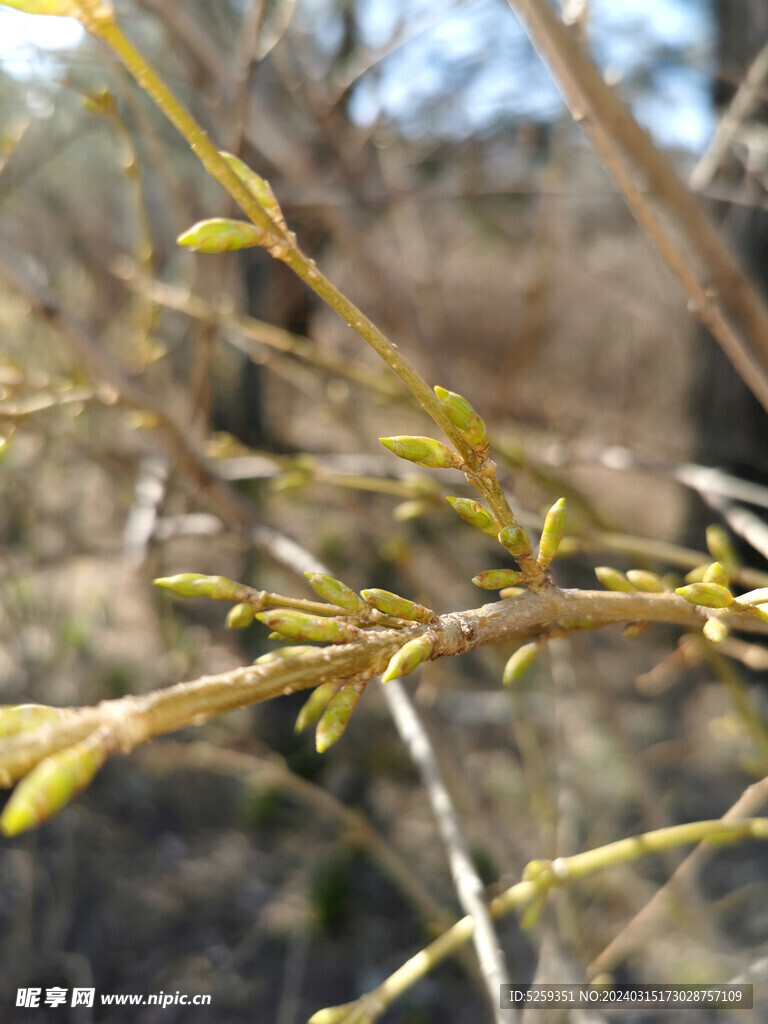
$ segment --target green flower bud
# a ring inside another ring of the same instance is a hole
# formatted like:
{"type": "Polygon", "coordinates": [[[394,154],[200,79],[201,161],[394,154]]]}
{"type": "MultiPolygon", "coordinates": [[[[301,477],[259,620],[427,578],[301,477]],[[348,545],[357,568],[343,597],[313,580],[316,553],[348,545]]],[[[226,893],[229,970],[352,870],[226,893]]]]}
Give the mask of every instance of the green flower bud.
{"type": "Polygon", "coordinates": [[[340,684],[337,680],[318,685],[312,692],[298,714],[294,728],[297,733],[316,723],[322,714],[331,699],[339,688],[340,684]]]}
{"type": "Polygon", "coordinates": [[[603,584],[608,590],[619,592],[635,592],[636,588],[622,572],[611,567],[602,566],[595,569],[595,574],[599,582],[603,584]]]}
{"type": "Polygon", "coordinates": [[[239,629],[246,628],[253,623],[255,614],[253,607],[245,603],[240,603],[233,606],[230,610],[226,618],[226,627],[229,629],[239,629]]]}
{"type": "Polygon", "coordinates": [[[500,530],[500,525],[492,515],[477,501],[461,497],[446,497],[447,501],[462,520],[475,527],[485,534],[496,539],[500,530]]]}
{"type": "Polygon", "coordinates": [[[340,581],[326,574],[309,571],[304,574],[312,589],[323,599],[334,605],[354,613],[367,612],[367,605],[353,590],[340,581]]]}
{"type": "Polygon", "coordinates": [[[0,830],[7,836],[16,835],[49,819],[89,783],[103,764],[113,747],[113,742],[105,742],[104,733],[96,733],[77,744],[47,757],[35,766],[16,787],[0,817],[0,830]]]}
{"type": "Polygon", "coordinates": [[[724,527],[718,524],[711,524],[706,529],[706,542],[707,548],[713,559],[725,565],[732,566],[738,565],[739,560],[730,535],[724,527]]]}
{"type": "Polygon", "coordinates": [[[514,586],[505,588],[499,592],[499,597],[504,600],[519,596],[525,592],[525,588],[523,587],[514,586]]]}
{"type": "Polygon", "coordinates": [[[323,753],[342,736],[359,700],[367,681],[354,680],[347,683],[332,697],[317,724],[315,738],[317,753],[323,753]]]}
{"type": "Polygon", "coordinates": [[[734,598],[728,589],[718,584],[701,582],[678,588],[674,591],[691,604],[714,608],[724,608],[733,604],[734,598]]]}
{"type": "Polygon", "coordinates": [[[382,677],[382,682],[386,683],[394,679],[409,675],[423,662],[429,659],[434,649],[433,639],[427,635],[424,635],[410,640],[392,656],[382,677]]]}
{"type": "Polygon", "coordinates": [[[537,642],[531,642],[520,647],[508,660],[503,673],[502,682],[506,687],[518,681],[533,664],[538,656],[541,644],[537,642]]]}
{"type": "Polygon", "coordinates": [[[427,623],[435,621],[437,617],[435,613],[426,607],[385,590],[373,588],[361,591],[361,596],[367,604],[387,615],[406,620],[427,623]]]}
{"type": "Polygon", "coordinates": [[[705,564],[696,567],[687,573],[684,578],[686,583],[690,584],[703,582],[704,576],[709,566],[705,564]]]}
{"type": "Polygon", "coordinates": [[[268,652],[255,659],[253,665],[269,664],[281,660],[291,659],[312,652],[316,652],[318,648],[308,645],[298,645],[279,648],[268,652]]]}
{"type": "Polygon", "coordinates": [[[704,574],[702,582],[714,584],[727,588],[729,583],[729,579],[727,574],[722,565],[717,561],[708,566],[704,574]]]}
{"type": "Polygon", "coordinates": [[[444,445],[432,438],[420,436],[399,435],[401,436],[378,438],[381,443],[399,457],[423,466],[433,468],[458,468],[460,459],[444,445]]]}
{"type": "Polygon", "coordinates": [[[451,423],[462,432],[471,446],[477,450],[483,450],[487,451],[488,443],[486,428],[483,421],[468,401],[461,396],[436,385],[434,391],[443,409],[451,423]]]}
{"type": "Polygon", "coordinates": [[[505,527],[500,532],[497,539],[508,552],[515,558],[525,554],[530,548],[528,537],[525,530],[519,525],[505,527]]]}
{"type": "Polygon", "coordinates": [[[209,254],[215,254],[264,245],[273,239],[263,229],[249,222],[222,218],[211,218],[197,223],[176,238],[177,244],[193,251],[209,254]]]}
{"type": "Polygon", "coordinates": [[[507,587],[515,586],[524,580],[523,574],[514,570],[504,569],[488,570],[480,572],[472,578],[472,583],[479,588],[489,590],[500,590],[507,587]]]}
{"type": "Polygon", "coordinates": [[[262,208],[278,226],[287,230],[287,226],[281,209],[268,182],[249,167],[241,160],[232,154],[221,150],[220,154],[262,208]]]}
{"type": "Polygon", "coordinates": [[[23,704],[10,706],[0,706],[0,738],[36,729],[40,726],[58,719],[67,713],[64,709],[34,704],[23,704]]]}
{"type": "Polygon", "coordinates": [[[642,592],[655,593],[661,593],[665,591],[665,587],[658,575],[644,570],[630,570],[626,573],[626,577],[635,589],[642,592]]]}
{"type": "Polygon", "coordinates": [[[551,875],[551,861],[542,859],[537,859],[527,863],[523,870],[522,877],[522,881],[535,881],[545,875],[551,875]]]}
{"type": "Polygon", "coordinates": [[[728,637],[729,631],[726,625],[720,620],[716,618],[709,618],[704,625],[703,630],[703,634],[707,640],[713,643],[721,643],[728,637]]]}
{"type": "Polygon", "coordinates": [[[153,579],[153,584],[185,597],[194,597],[203,596],[215,599],[239,600],[244,594],[245,588],[240,584],[221,576],[208,576],[197,573],[184,573],[170,577],[153,579]]]}
{"type": "Polygon", "coordinates": [[[560,498],[550,509],[546,516],[539,544],[539,549],[537,561],[541,569],[546,571],[557,553],[563,534],[566,516],[566,498],[560,498]]]}
{"type": "Polygon", "coordinates": [[[308,641],[342,643],[351,641],[359,637],[360,631],[349,623],[330,617],[310,615],[294,609],[282,608],[274,608],[256,614],[254,617],[285,638],[308,641]]]}

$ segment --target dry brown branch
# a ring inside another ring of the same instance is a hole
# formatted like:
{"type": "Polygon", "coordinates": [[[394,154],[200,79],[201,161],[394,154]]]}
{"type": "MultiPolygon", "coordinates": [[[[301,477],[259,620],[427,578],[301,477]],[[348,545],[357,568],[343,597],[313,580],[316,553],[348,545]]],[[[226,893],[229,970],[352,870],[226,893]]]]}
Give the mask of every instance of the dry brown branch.
{"type": "Polygon", "coordinates": [[[508,0],[552,73],[576,121],[584,128],[632,211],[686,291],[694,313],[708,327],[764,407],[768,410],[768,311],[731,252],[649,138],[603,80],[600,73],[544,0],[508,0]],[[675,227],[680,242],[652,209],[657,203],[675,227]],[[636,175],[648,191],[643,191],[635,182],[636,175]]]}

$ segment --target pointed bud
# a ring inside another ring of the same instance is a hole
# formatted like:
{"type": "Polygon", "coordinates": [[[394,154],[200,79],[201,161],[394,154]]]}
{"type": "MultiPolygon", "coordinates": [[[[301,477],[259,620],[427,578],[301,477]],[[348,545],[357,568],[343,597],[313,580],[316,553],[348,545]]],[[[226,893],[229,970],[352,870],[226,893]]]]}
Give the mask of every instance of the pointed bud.
{"type": "Polygon", "coordinates": [[[268,652],[255,659],[253,663],[255,665],[269,664],[277,661],[295,658],[307,653],[316,652],[318,648],[308,645],[300,645],[279,648],[268,652]]]}
{"type": "Polygon", "coordinates": [[[541,569],[547,570],[557,553],[563,534],[566,516],[566,498],[560,498],[550,509],[546,516],[539,544],[539,549],[537,561],[541,569]]]}
{"type": "Polygon", "coordinates": [[[385,590],[373,588],[361,591],[361,595],[367,604],[387,615],[402,619],[424,623],[436,622],[437,616],[433,611],[417,603],[385,590]]]}
{"type": "Polygon", "coordinates": [[[316,647],[312,647],[307,644],[302,644],[295,647],[279,647],[275,650],[269,650],[264,654],[259,655],[254,661],[253,665],[271,665],[272,662],[282,662],[290,657],[301,657],[302,654],[309,654],[318,649],[316,647]]]}
{"type": "Polygon", "coordinates": [[[636,589],[626,576],[622,572],[611,567],[602,566],[595,568],[595,574],[599,582],[609,590],[617,592],[635,592],[636,589]]]}
{"type": "Polygon", "coordinates": [[[678,588],[675,592],[691,604],[714,608],[724,608],[733,604],[734,599],[728,588],[712,583],[705,583],[701,582],[678,588]]]}
{"type": "Polygon", "coordinates": [[[625,574],[628,580],[636,590],[649,593],[661,593],[665,591],[665,587],[658,575],[644,570],[630,570],[625,574]]]}
{"type": "Polygon", "coordinates": [[[35,704],[23,704],[10,706],[0,706],[0,738],[32,730],[62,717],[67,712],[63,709],[35,704]]]}
{"type": "Polygon", "coordinates": [[[194,597],[203,596],[215,599],[239,600],[244,594],[245,588],[240,584],[221,576],[208,576],[197,573],[183,573],[171,577],[157,578],[152,581],[154,585],[167,589],[183,597],[194,597]]]}
{"type": "Polygon", "coordinates": [[[462,432],[471,446],[478,451],[487,452],[488,446],[488,439],[485,425],[483,421],[468,401],[460,395],[438,386],[434,386],[434,391],[443,409],[451,423],[462,432]]]}
{"type": "Polygon", "coordinates": [[[378,438],[381,443],[399,457],[423,466],[433,468],[458,468],[460,461],[457,456],[444,445],[432,438],[421,436],[400,435],[400,436],[378,438]]]}
{"type": "Polygon", "coordinates": [[[265,230],[249,222],[222,218],[211,218],[197,223],[176,238],[177,244],[196,252],[214,254],[265,245],[275,240],[265,230]]]}
{"type": "Polygon", "coordinates": [[[427,635],[424,635],[410,640],[392,656],[382,677],[382,682],[386,683],[394,679],[409,675],[423,662],[429,659],[434,649],[433,639],[427,635]]]}
{"type": "Polygon", "coordinates": [[[255,612],[251,605],[244,603],[239,603],[231,608],[226,618],[226,627],[229,629],[241,629],[249,627],[254,621],[255,612]]]}
{"type": "Polygon", "coordinates": [[[711,524],[706,529],[706,542],[707,548],[713,559],[725,565],[733,566],[738,565],[739,559],[730,536],[724,527],[718,524],[711,524]]]}
{"type": "Polygon", "coordinates": [[[221,150],[220,154],[262,208],[270,217],[274,223],[287,231],[287,226],[281,209],[268,182],[249,167],[241,160],[232,154],[221,150]]]}
{"type": "Polygon", "coordinates": [[[729,631],[726,625],[720,620],[716,618],[709,618],[704,625],[703,630],[703,634],[707,640],[713,643],[721,643],[728,637],[729,631]]]}
{"type": "Polygon", "coordinates": [[[304,573],[305,577],[316,594],[329,603],[355,613],[368,612],[368,607],[362,599],[350,588],[340,581],[327,574],[309,571],[304,573]]]}
{"type": "Polygon", "coordinates": [[[684,578],[686,583],[690,584],[703,582],[704,576],[709,566],[705,564],[696,567],[687,573],[684,578]]]}
{"type": "Polygon", "coordinates": [[[768,603],[768,588],[760,588],[748,592],[735,599],[736,604],[743,607],[752,607],[768,603]]]}
{"type": "Polygon", "coordinates": [[[506,665],[503,673],[502,682],[506,687],[518,681],[533,664],[538,656],[541,644],[537,642],[532,642],[522,646],[511,656],[506,665]]]}
{"type": "Polygon", "coordinates": [[[505,588],[499,592],[499,599],[505,600],[519,596],[526,592],[524,587],[513,586],[515,587],[511,587],[505,588]]]}
{"type": "Polygon", "coordinates": [[[511,587],[515,586],[523,581],[524,577],[522,573],[513,570],[505,569],[489,570],[480,572],[472,578],[472,583],[479,588],[489,590],[500,590],[507,587],[511,587]]]}
{"type": "Polygon", "coordinates": [[[498,535],[498,540],[512,556],[516,558],[525,554],[530,548],[528,537],[524,529],[518,525],[505,527],[498,535]]]}
{"type": "Polygon", "coordinates": [[[729,583],[729,579],[727,574],[723,567],[719,562],[716,561],[708,566],[704,574],[702,582],[715,584],[727,588],[729,583]]]}
{"type": "Polygon", "coordinates": [[[0,816],[0,830],[7,836],[16,835],[45,821],[56,813],[90,782],[115,746],[111,736],[107,742],[103,733],[97,733],[77,744],[47,757],[39,763],[19,782],[0,816]]]}
{"type": "Polygon", "coordinates": [[[339,688],[341,684],[337,680],[318,685],[312,692],[298,714],[294,728],[297,734],[317,722],[331,699],[339,688]]]}
{"type": "Polygon", "coordinates": [[[462,520],[475,527],[485,534],[496,539],[500,530],[500,525],[492,515],[477,501],[461,497],[446,497],[447,501],[462,520]]]}
{"type": "Polygon", "coordinates": [[[316,749],[319,753],[323,753],[339,739],[344,732],[368,680],[354,680],[347,683],[332,697],[318,722],[316,729],[316,749]]]}
{"type": "Polygon", "coordinates": [[[360,637],[360,631],[349,623],[328,617],[310,615],[294,609],[274,608],[256,614],[254,617],[285,638],[308,641],[342,643],[349,642],[360,637]]]}

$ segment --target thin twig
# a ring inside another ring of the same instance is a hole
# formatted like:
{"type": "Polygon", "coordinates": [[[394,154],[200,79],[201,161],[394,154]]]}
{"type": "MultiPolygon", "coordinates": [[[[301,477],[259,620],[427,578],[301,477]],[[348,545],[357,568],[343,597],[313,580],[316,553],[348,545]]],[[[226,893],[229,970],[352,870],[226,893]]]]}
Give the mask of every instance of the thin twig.
{"type": "Polygon", "coordinates": [[[679,280],[691,301],[693,311],[708,327],[761,403],[768,409],[768,311],[737,262],[697,204],[637,122],[609,88],[597,68],[583,52],[544,0],[508,0],[539,52],[548,63],[576,121],[582,125],[634,214],[679,280]],[[650,196],[674,223],[685,243],[685,250],[652,210],[650,196]],[[702,264],[708,279],[704,284],[690,268],[693,262],[702,264]],[[635,184],[634,175],[639,174],[648,187],[647,195],[635,184]]]}
{"type": "Polygon", "coordinates": [[[722,116],[715,132],[707,148],[700,158],[691,174],[689,181],[691,189],[700,191],[708,187],[715,176],[734,136],[760,99],[760,90],[768,74],[768,43],[766,43],[756,56],[734,96],[729,106],[722,116]]]}
{"type": "Polygon", "coordinates": [[[484,896],[482,883],[474,867],[458,816],[442,776],[428,735],[409,697],[401,683],[396,679],[384,686],[384,697],[398,732],[412,759],[419,769],[446,851],[459,902],[467,915],[474,920],[473,940],[495,1022],[502,1024],[510,1019],[499,1007],[500,985],[509,983],[509,976],[484,896]]]}

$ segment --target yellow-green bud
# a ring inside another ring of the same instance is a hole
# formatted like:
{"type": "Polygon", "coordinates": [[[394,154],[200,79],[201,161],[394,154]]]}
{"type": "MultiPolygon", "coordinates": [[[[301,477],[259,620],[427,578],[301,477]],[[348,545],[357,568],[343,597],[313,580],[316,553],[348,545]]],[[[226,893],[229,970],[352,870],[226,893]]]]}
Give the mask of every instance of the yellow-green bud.
{"type": "Polygon", "coordinates": [[[342,643],[357,639],[361,632],[353,625],[335,618],[310,615],[294,609],[282,608],[274,608],[256,614],[254,617],[285,638],[307,641],[342,643]]]}
{"type": "Polygon", "coordinates": [[[350,588],[340,581],[327,574],[312,572],[305,572],[305,577],[316,594],[330,603],[351,612],[360,613],[368,610],[364,601],[350,588]]]}
{"type": "Polygon", "coordinates": [[[9,836],[18,834],[41,823],[51,817],[90,782],[114,747],[114,741],[106,742],[102,734],[98,733],[73,746],[47,757],[39,763],[19,782],[0,816],[0,831],[9,836]]]}
{"type": "Polygon", "coordinates": [[[239,629],[246,628],[253,623],[255,614],[253,607],[245,603],[238,603],[231,608],[226,618],[226,627],[230,629],[239,629]]]}
{"type": "Polygon", "coordinates": [[[519,525],[508,526],[501,530],[498,535],[498,540],[512,556],[516,558],[526,553],[530,548],[528,537],[525,530],[519,525]]]}
{"type": "Polygon", "coordinates": [[[382,677],[382,682],[386,683],[394,679],[408,675],[414,671],[421,663],[429,659],[434,649],[433,640],[427,634],[410,640],[392,656],[382,677]]]}
{"type": "Polygon", "coordinates": [[[703,630],[703,634],[707,640],[713,643],[721,643],[728,637],[729,631],[726,625],[720,620],[716,618],[709,618],[704,625],[703,630]]]}
{"type": "Polygon", "coordinates": [[[385,590],[373,588],[361,591],[361,596],[368,605],[387,615],[406,620],[427,623],[435,621],[437,617],[433,611],[417,603],[385,590]]]}
{"type": "Polygon", "coordinates": [[[34,704],[20,704],[22,705],[0,706],[0,737],[8,736],[31,730],[61,717],[67,713],[64,709],[34,704]]]}
{"type": "Polygon", "coordinates": [[[525,592],[525,588],[516,586],[505,588],[499,592],[499,597],[504,600],[519,596],[525,592]]]}
{"type": "Polygon", "coordinates": [[[661,593],[665,591],[664,584],[657,574],[643,570],[633,570],[626,572],[626,577],[635,589],[642,592],[655,593],[661,593]]]}
{"type": "Polygon", "coordinates": [[[489,590],[500,590],[507,587],[515,586],[524,580],[523,574],[514,570],[504,569],[488,570],[480,572],[472,578],[472,583],[479,588],[489,590]]]}
{"type": "Polygon", "coordinates": [[[341,737],[358,702],[367,681],[356,680],[345,684],[330,700],[318,722],[315,735],[315,742],[318,753],[323,753],[341,737]]]}
{"type": "Polygon", "coordinates": [[[444,445],[432,438],[421,436],[399,435],[400,436],[378,438],[381,443],[399,457],[425,467],[436,468],[458,468],[460,461],[456,455],[444,445]]]}
{"type": "Polygon", "coordinates": [[[294,728],[297,733],[316,723],[331,699],[339,688],[340,684],[337,680],[318,685],[312,692],[298,714],[294,728]]]}
{"type": "Polygon", "coordinates": [[[484,422],[467,400],[460,395],[438,386],[434,386],[434,391],[443,409],[451,423],[462,432],[471,446],[478,451],[487,451],[488,443],[486,428],[484,422]]]}
{"type": "Polygon", "coordinates": [[[731,538],[725,528],[718,524],[711,524],[706,529],[706,544],[709,552],[715,560],[725,565],[733,566],[738,564],[738,557],[731,538]]]}
{"type": "Polygon", "coordinates": [[[684,578],[686,583],[690,584],[703,582],[704,576],[709,566],[704,564],[694,568],[687,573],[684,578]]]}
{"type": "Polygon", "coordinates": [[[716,561],[708,566],[704,574],[702,582],[715,584],[727,588],[729,583],[729,578],[721,563],[716,561]]]}
{"type": "Polygon", "coordinates": [[[243,597],[245,588],[240,584],[221,576],[208,576],[197,573],[182,573],[174,576],[154,579],[153,584],[185,597],[194,597],[203,596],[216,599],[238,600],[243,597]]]}
{"type": "Polygon", "coordinates": [[[691,604],[714,608],[724,608],[733,604],[734,598],[728,589],[717,584],[701,582],[678,588],[675,592],[691,604]]]}
{"type": "Polygon", "coordinates": [[[522,881],[535,881],[545,875],[551,874],[551,861],[540,859],[530,861],[526,864],[523,870],[522,877],[522,881]]]}
{"type": "Polygon", "coordinates": [[[550,509],[546,516],[539,544],[539,549],[537,561],[541,569],[546,570],[554,558],[562,539],[566,516],[566,498],[560,498],[550,509]]]}
{"type": "Polygon", "coordinates": [[[264,654],[255,659],[253,663],[255,665],[268,664],[276,661],[290,659],[312,652],[316,652],[318,648],[308,645],[300,645],[279,648],[264,654]]]}
{"type": "Polygon", "coordinates": [[[617,592],[635,592],[636,589],[625,574],[614,568],[605,566],[600,566],[595,569],[595,574],[599,582],[601,583],[609,590],[617,592]]]}
{"type": "Polygon", "coordinates": [[[241,160],[232,154],[221,150],[220,154],[262,208],[278,226],[284,229],[287,228],[281,209],[268,182],[249,167],[241,160]]]}
{"type": "Polygon", "coordinates": [[[211,218],[197,223],[176,238],[177,244],[193,251],[209,254],[215,254],[264,245],[272,239],[263,229],[249,222],[223,218],[211,218]]]}
{"type": "Polygon", "coordinates": [[[460,497],[446,497],[447,501],[462,520],[475,527],[485,534],[496,539],[500,530],[500,525],[492,515],[478,502],[472,499],[460,497]]]}
{"type": "Polygon", "coordinates": [[[502,682],[506,686],[518,681],[531,666],[537,658],[541,645],[537,642],[531,642],[520,647],[509,659],[505,667],[502,678],[502,682]]]}

